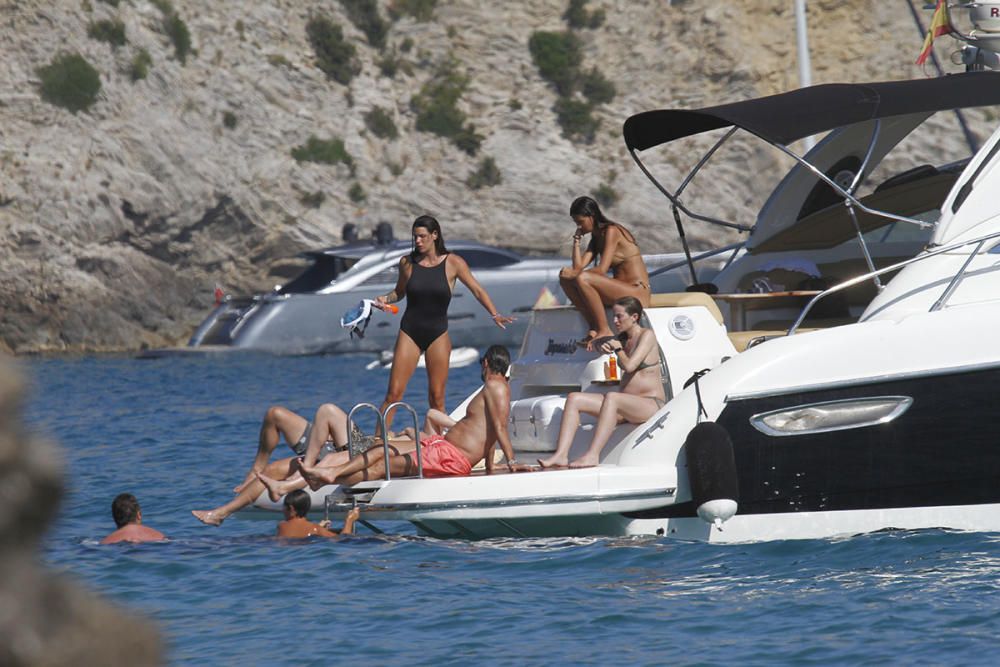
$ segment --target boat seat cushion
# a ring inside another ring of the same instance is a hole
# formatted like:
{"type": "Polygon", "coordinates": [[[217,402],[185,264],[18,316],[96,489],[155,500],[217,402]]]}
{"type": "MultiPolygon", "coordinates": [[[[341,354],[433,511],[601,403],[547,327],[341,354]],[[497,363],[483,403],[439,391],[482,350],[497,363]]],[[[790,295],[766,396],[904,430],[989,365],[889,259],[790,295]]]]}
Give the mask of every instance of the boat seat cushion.
{"type": "Polygon", "coordinates": [[[721,311],[711,296],[703,292],[680,292],[676,293],[659,293],[651,295],[650,308],[688,307],[699,306],[707,308],[719,324],[724,324],[724,319],[721,311]]]}
{"type": "MultiPolygon", "coordinates": [[[[554,452],[556,448],[566,399],[566,394],[553,394],[520,399],[511,402],[510,426],[509,431],[512,444],[517,453],[537,454],[554,452]]],[[[596,418],[587,414],[580,414],[581,423],[576,432],[570,452],[571,458],[582,454],[591,441],[596,418]]],[[[624,423],[615,427],[604,453],[611,452],[615,444],[637,427],[635,424],[624,423]]]]}
{"type": "Polygon", "coordinates": [[[512,401],[510,416],[511,423],[510,432],[511,441],[516,450],[534,452],[554,452],[566,397],[560,394],[524,398],[512,401]]]}

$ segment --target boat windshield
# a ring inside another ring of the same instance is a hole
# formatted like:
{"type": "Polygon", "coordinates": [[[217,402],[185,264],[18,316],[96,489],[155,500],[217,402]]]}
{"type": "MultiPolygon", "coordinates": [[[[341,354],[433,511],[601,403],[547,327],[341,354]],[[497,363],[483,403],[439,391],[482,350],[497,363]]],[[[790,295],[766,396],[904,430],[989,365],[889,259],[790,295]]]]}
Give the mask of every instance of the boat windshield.
{"type": "Polygon", "coordinates": [[[316,292],[326,287],[347,271],[358,261],[357,259],[323,254],[311,255],[314,262],[301,273],[279,289],[277,294],[295,294],[316,292]]]}

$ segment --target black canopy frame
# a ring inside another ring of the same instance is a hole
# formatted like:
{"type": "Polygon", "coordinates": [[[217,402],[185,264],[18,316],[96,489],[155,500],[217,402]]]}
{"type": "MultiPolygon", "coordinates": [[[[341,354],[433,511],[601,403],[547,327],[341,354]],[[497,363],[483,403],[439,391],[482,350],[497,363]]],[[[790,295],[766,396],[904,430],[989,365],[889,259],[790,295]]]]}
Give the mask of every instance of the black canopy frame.
{"type": "Polygon", "coordinates": [[[880,119],[896,116],[1000,104],[1000,72],[978,71],[928,79],[857,84],[824,84],[750,100],[694,110],[654,110],[633,115],[624,122],[623,135],[630,155],[645,175],[669,201],[693,281],[698,283],[679,212],[689,217],[749,233],[754,228],[691,212],[680,200],[681,193],[716,152],[739,129],[749,132],[793,158],[842,196],[853,217],[855,207],[875,215],[922,226],[929,223],[868,208],[853,196],[879,134],[880,119]],[[849,125],[875,120],[872,139],[865,162],[852,185],[845,189],[787,146],[794,141],[849,125]],[[697,163],[675,192],[671,192],[655,178],[638,156],[639,152],[682,138],[727,127],[731,128],[697,163]]]}

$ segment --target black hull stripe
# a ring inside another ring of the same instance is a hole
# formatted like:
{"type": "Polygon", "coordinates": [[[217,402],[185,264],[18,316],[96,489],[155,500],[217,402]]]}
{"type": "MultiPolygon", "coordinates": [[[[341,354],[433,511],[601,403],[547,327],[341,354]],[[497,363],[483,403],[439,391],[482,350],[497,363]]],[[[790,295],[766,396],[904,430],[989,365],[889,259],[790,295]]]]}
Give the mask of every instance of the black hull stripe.
{"type": "MultiPolygon", "coordinates": [[[[747,515],[969,505],[1000,503],[1000,380],[1000,368],[965,373],[907,378],[902,380],[731,401],[717,421],[728,430],[733,443],[739,484],[738,515],[747,515]],[[751,415],[810,403],[843,399],[900,395],[914,398],[909,411],[890,423],[840,431],[774,438],[760,432],[749,423],[751,415]]],[[[679,518],[696,516],[694,504],[687,502],[625,515],[631,518],[679,518]]]]}

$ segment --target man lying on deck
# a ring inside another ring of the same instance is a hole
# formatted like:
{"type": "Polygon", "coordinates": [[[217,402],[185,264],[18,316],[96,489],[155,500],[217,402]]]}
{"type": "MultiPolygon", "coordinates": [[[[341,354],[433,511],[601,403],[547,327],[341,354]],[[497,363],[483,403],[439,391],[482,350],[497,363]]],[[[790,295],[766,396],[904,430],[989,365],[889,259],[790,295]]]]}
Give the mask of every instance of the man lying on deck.
{"type": "MultiPolygon", "coordinates": [[[[305,457],[310,465],[328,455],[345,449],[347,445],[347,414],[334,403],[320,405],[312,422],[292,411],[280,406],[272,406],[267,409],[261,424],[257,451],[250,470],[242,482],[233,489],[234,493],[239,494],[256,479],[256,474],[264,470],[282,438],[297,455],[305,457]]],[[[345,461],[350,457],[344,455],[345,461]]]]}
{"type": "MultiPolygon", "coordinates": [[[[277,406],[269,408],[262,423],[257,454],[249,474],[233,491],[238,494],[228,502],[211,510],[192,510],[192,514],[202,522],[211,525],[218,526],[230,515],[255,501],[265,489],[264,485],[257,479],[257,475],[263,473],[270,479],[279,479],[288,481],[288,489],[282,493],[306,487],[306,483],[299,474],[299,465],[302,461],[314,466],[317,461],[325,465],[343,465],[351,458],[346,448],[348,415],[335,404],[327,403],[319,408],[312,423],[291,411],[277,406]],[[270,455],[276,448],[282,435],[294,451],[303,456],[285,458],[268,463],[270,455]]],[[[276,502],[280,496],[272,496],[276,502]]]]}
{"type": "MultiPolygon", "coordinates": [[[[482,360],[483,389],[468,403],[465,416],[450,427],[445,435],[429,435],[420,441],[424,477],[461,476],[470,474],[472,467],[484,459],[487,473],[493,471],[493,450],[498,441],[507,461],[508,470],[514,471],[516,462],[507,428],[510,406],[510,390],[506,375],[510,362],[509,352],[503,346],[493,345],[486,352],[482,360]]],[[[340,465],[321,461],[317,466],[300,465],[301,475],[314,490],[331,483],[353,484],[365,480],[385,477],[384,448],[376,446],[340,465]]],[[[388,464],[392,475],[414,476],[417,471],[416,445],[413,440],[394,442],[388,464]]],[[[268,487],[271,497],[275,498],[291,490],[291,484],[270,478],[260,473],[257,478],[268,487]]]]}
{"type": "MultiPolygon", "coordinates": [[[[340,456],[329,460],[328,464],[346,463],[350,458],[346,451],[348,439],[348,414],[335,404],[327,402],[318,408],[312,422],[283,406],[270,406],[266,412],[261,424],[257,451],[250,470],[241,483],[234,487],[233,493],[238,494],[255,481],[257,473],[263,472],[282,437],[293,452],[303,459],[307,465],[312,466],[329,455],[340,452],[340,456]]],[[[456,423],[448,415],[432,408],[427,414],[423,430],[424,434],[442,433],[456,423]]],[[[412,441],[415,437],[410,427],[402,433],[412,441]]],[[[355,439],[363,437],[355,425],[355,439]]]]}

